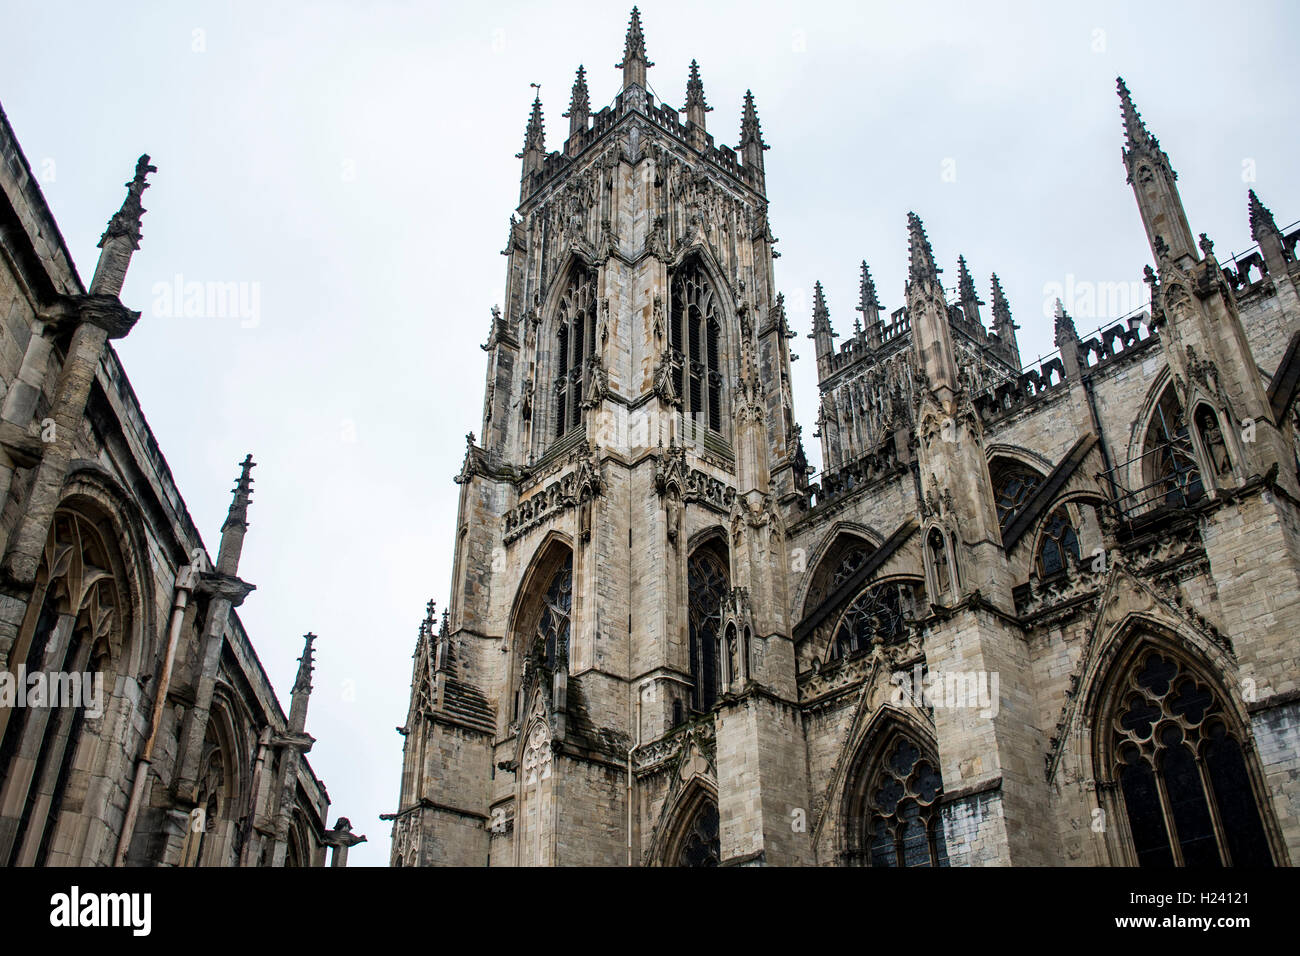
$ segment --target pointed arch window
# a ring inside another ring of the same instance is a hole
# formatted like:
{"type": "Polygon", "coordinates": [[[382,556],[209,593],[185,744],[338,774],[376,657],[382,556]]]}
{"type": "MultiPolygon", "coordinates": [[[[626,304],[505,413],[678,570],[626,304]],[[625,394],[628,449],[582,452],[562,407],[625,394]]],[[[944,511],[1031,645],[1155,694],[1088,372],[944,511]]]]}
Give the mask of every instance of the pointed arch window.
{"type": "Polygon", "coordinates": [[[1022,511],[1044,478],[1036,471],[1018,463],[1000,463],[994,467],[992,477],[997,516],[1000,529],[1004,535],[1011,523],[1022,511]]]}
{"type": "Polygon", "coordinates": [[[1056,509],[1048,519],[1039,547],[1037,558],[1039,577],[1047,577],[1064,571],[1067,563],[1067,554],[1072,555],[1077,562],[1080,556],[1078,536],[1066,508],[1063,506],[1056,509]]]}
{"type": "Polygon", "coordinates": [[[1105,769],[1118,785],[1119,796],[1128,819],[1134,853],[1140,866],[1270,866],[1275,863],[1264,826],[1257,793],[1248,770],[1242,744],[1243,734],[1215,686],[1176,656],[1151,648],[1138,655],[1122,677],[1113,715],[1103,724],[1109,764],[1105,769]]]}
{"type": "Polygon", "coordinates": [[[553,670],[558,662],[567,660],[572,598],[572,553],[566,553],[564,560],[552,577],[545,594],[542,611],[537,630],[537,640],[542,645],[547,666],[553,670]]]}
{"type": "Polygon", "coordinates": [[[562,437],[582,423],[584,393],[590,373],[590,360],[595,354],[597,296],[597,275],[591,268],[579,267],[575,271],[569,286],[560,302],[555,333],[555,437],[562,437]]]}
{"type": "Polygon", "coordinates": [[[535,570],[526,578],[527,593],[521,597],[519,614],[512,626],[516,648],[513,660],[513,685],[512,719],[519,719],[524,712],[526,704],[524,697],[529,675],[542,666],[554,673],[559,668],[567,667],[571,626],[573,591],[573,556],[569,547],[554,542],[539,558],[535,570]]]}
{"type": "Polygon", "coordinates": [[[870,650],[874,643],[894,644],[906,639],[905,617],[915,614],[915,591],[909,583],[886,582],[872,586],[861,592],[844,613],[836,629],[829,656],[831,660],[847,657],[870,650]]]}
{"type": "Polygon", "coordinates": [[[868,558],[873,549],[868,542],[858,537],[844,535],[827,553],[818,566],[804,603],[806,614],[816,608],[846,583],[868,558]]]}
{"type": "Polygon", "coordinates": [[[724,378],[720,354],[721,312],[712,286],[697,263],[691,263],[674,273],[671,280],[670,345],[673,362],[673,385],[681,401],[684,417],[717,433],[723,433],[723,406],[724,378]]]}
{"type": "Polygon", "coordinates": [[[949,865],[939,804],[942,793],[942,780],[934,756],[914,738],[901,732],[896,732],[881,752],[881,757],[860,779],[849,799],[850,827],[850,858],[860,864],[882,867],[945,867],[949,865]]]}
{"type": "Polygon", "coordinates": [[[692,708],[698,711],[708,711],[718,699],[719,682],[720,634],[722,605],[729,589],[729,572],[722,557],[713,547],[705,545],[692,555],[688,565],[688,594],[689,649],[692,684],[692,708]]]}
{"type": "Polygon", "coordinates": [[[720,851],[719,812],[716,803],[711,800],[703,800],[697,809],[682,840],[679,853],[675,862],[678,867],[716,867],[720,865],[720,851]]]}
{"type": "Polygon", "coordinates": [[[1184,411],[1171,385],[1166,387],[1151,417],[1144,440],[1144,482],[1148,490],[1147,500],[1173,507],[1184,507],[1204,497],[1204,488],[1194,453],[1184,411]]]}
{"type": "Polygon", "coordinates": [[[128,612],[120,580],[121,555],[101,526],[79,511],[60,509],[55,513],[25,620],[9,659],[24,663],[28,674],[56,672],[74,676],[77,687],[60,685],[73,699],[9,710],[0,727],[0,805],[21,808],[16,828],[0,834],[0,865],[43,865],[49,857],[65,794],[73,784],[75,755],[81,745],[91,694],[100,693],[99,708],[107,713],[115,668],[122,659],[123,635],[129,633],[124,617],[128,612]]]}

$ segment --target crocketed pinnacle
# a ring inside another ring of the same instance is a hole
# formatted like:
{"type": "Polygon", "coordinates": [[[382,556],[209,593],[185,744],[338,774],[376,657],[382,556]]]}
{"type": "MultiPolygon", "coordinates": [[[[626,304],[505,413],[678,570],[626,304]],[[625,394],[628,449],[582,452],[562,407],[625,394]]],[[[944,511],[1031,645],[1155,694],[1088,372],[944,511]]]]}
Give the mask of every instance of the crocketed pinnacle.
{"type": "Polygon", "coordinates": [[[141,203],[143,191],[150,185],[146,180],[148,174],[157,171],[157,167],[150,164],[150,157],[146,154],[139,157],[133,179],[125,185],[128,191],[123,203],[118,212],[113,215],[98,243],[98,248],[103,248],[108,241],[119,236],[129,238],[133,249],[138,249],[141,236],[141,217],[146,212],[141,203]]]}
{"type": "Polygon", "coordinates": [[[909,281],[914,282],[922,280],[935,280],[941,271],[936,266],[932,250],[921,219],[913,212],[908,213],[909,243],[909,281]]]}
{"type": "Polygon", "coordinates": [[[706,112],[713,109],[706,104],[704,90],[697,61],[693,59],[690,65],[686,94],[685,109],[697,108],[706,112]]]}
{"type": "Polygon", "coordinates": [[[587,115],[590,111],[589,93],[585,78],[585,69],[581,64],[578,69],[571,93],[571,98],[568,111],[561,115],[567,118],[576,115],[587,115]]]}

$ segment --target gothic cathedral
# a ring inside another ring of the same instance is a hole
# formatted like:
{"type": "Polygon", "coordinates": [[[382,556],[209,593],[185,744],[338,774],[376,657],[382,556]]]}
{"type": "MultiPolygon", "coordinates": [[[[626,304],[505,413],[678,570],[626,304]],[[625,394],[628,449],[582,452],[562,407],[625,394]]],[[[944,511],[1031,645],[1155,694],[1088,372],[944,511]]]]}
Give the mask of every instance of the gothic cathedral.
{"type": "Polygon", "coordinates": [[[987,306],[963,256],[951,298],[920,218],[909,215],[910,266],[901,308],[886,313],[865,262],[853,331],[840,344],[820,285],[812,314],[823,469],[812,482],[791,395],[792,329],[775,285],[760,120],[746,93],[737,148],[714,142],[698,64],[691,62],[684,111],[655,101],[639,14],[633,9],[614,104],[593,113],[583,68],[573,84],[563,148],[547,152],[540,99],[526,125],[519,206],[508,227],[506,305],[492,314],[482,426],[464,453],[449,608],[437,620],[431,603],[417,642],[391,855],[393,865],[898,866],[1015,865],[1289,865],[1300,853],[1300,511],[1295,400],[1300,384],[1299,230],[1285,235],[1253,191],[1246,198],[1256,251],[1223,264],[1188,224],[1170,162],[1120,83],[1125,165],[1152,251],[1150,306],[1081,338],[1062,304],[1055,311],[1056,354],[1022,366],[1010,304],[992,275],[987,306]]]}

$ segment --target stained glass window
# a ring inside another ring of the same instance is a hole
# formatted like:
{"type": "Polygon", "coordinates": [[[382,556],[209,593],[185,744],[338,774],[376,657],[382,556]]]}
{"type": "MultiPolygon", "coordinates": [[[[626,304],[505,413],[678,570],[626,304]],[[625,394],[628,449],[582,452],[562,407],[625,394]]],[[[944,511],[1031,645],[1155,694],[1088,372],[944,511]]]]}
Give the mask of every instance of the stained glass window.
{"type": "Polygon", "coordinates": [[[682,845],[677,862],[677,866],[690,867],[717,867],[720,861],[719,814],[716,804],[709,800],[702,803],[696,812],[682,845]]]}
{"type": "Polygon", "coordinates": [[[1080,555],[1077,533],[1071,523],[1067,510],[1062,506],[1054,512],[1048,520],[1038,554],[1039,571],[1042,576],[1049,576],[1065,570],[1067,552],[1073,555],[1077,561],[1080,555]]]}
{"type": "Polygon", "coordinates": [[[1273,865],[1273,859],[1239,739],[1217,693],[1174,657],[1148,649],[1125,677],[1119,713],[1112,723],[1112,753],[1138,865],[1161,867],[1175,866],[1273,865]]]}
{"type": "Polygon", "coordinates": [[[885,758],[877,768],[867,789],[865,807],[864,850],[872,866],[899,867],[949,866],[938,803],[942,790],[942,781],[935,764],[914,741],[900,734],[885,752],[885,758]]]}
{"type": "Polygon", "coordinates": [[[699,711],[708,711],[717,699],[718,685],[719,638],[722,603],[729,587],[729,573],[721,558],[708,547],[699,549],[691,558],[688,567],[689,608],[689,646],[692,680],[692,707],[699,711]]]}
{"type": "Polygon", "coordinates": [[[567,660],[572,594],[572,554],[567,554],[562,565],[554,573],[544,598],[543,608],[538,626],[538,638],[544,643],[546,664],[553,669],[556,665],[558,656],[567,660]]]}

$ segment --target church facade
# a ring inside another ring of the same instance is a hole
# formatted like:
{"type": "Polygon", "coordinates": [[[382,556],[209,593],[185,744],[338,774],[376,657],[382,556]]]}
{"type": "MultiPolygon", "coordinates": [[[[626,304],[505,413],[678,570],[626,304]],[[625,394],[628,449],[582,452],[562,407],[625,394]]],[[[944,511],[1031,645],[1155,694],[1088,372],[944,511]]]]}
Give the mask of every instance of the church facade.
{"type": "Polygon", "coordinates": [[[539,99],[526,126],[519,206],[508,230],[506,302],[491,318],[483,418],[464,455],[449,607],[438,620],[431,602],[416,645],[398,808],[392,819],[392,865],[1289,865],[1300,852],[1300,552],[1296,395],[1300,382],[1299,231],[1284,234],[1254,192],[1242,198],[1257,249],[1224,264],[1188,224],[1170,161],[1119,82],[1124,168],[1151,245],[1150,307],[1082,337],[1058,302],[1055,355],[1022,364],[1012,312],[995,275],[977,285],[963,256],[950,294],[920,218],[905,223],[911,258],[902,307],[886,314],[865,262],[853,333],[838,336],[819,285],[812,317],[823,469],[812,482],[790,393],[793,329],[775,285],[760,121],[747,93],[737,148],[715,143],[699,67],[691,62],[684,110],[658,103],[647,90],[645,37],[634,9],[613,106],[593,112],[582,67],[573,86],[563,147],[548,153],[539,99]]]}
{"type": "Polygon", "coordinates": [[[6,117],[0,117],[0,495],[0,866],[323,866],[330,846],[338,866],[356,841],[345,819],[328,828],[329,795],[304,758],[314,741],[305,729],[314,662],[313,635],[308,634],[286,715],[235,610],[255,587],[237,576],[252,495],[252,456],[242,462],[216,558],[211,560],[110,341],[127,335],[140,317],[119,299],[129,262],[141,243],[142,196],[155,167],[141,156],[122,207],[107,225],[93,279],[84,285],[6,117]]]}

